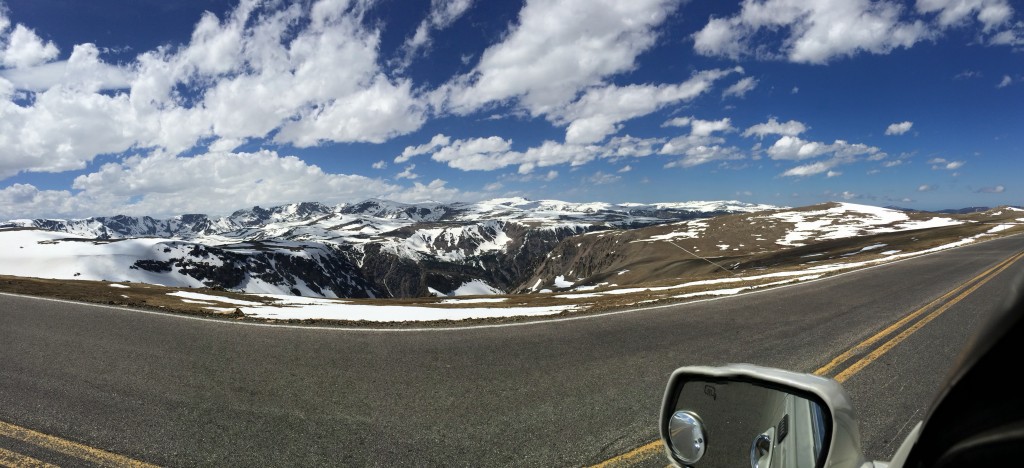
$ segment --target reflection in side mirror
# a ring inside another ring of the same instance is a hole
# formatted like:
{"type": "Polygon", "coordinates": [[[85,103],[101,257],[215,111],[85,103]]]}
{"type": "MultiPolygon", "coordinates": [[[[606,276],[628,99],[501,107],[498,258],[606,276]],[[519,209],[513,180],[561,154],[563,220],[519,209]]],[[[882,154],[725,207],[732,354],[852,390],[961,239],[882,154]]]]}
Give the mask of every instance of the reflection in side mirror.
{"type": "Polygon", "coordinates": [[[671,457],[679,464],[693,467],[812,468],[824,466],[831,436],[832,416],[825,402],[813,393],[774,382],[737,376],[680,375],[674,377],[666,397],[662,432],[671,457]]]}

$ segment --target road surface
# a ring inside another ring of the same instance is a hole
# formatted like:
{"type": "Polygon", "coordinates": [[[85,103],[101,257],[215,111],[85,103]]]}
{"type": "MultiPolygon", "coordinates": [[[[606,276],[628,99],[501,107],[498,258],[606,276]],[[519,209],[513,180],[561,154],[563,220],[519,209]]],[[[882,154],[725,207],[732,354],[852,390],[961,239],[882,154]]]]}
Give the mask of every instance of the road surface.
{"type": "Polygon", "coordinates": [[[869,459],[887,459],[930,402],[970,333],[998,308],[1020,274],[1024,260],[1000,264],[1024,249],[1024,236],[1012,236],[813,282],[714,300],[576,319],[504,326],[424,330],[363,330],[262,326],[7,295],[0,296],[0,465],[35,460],[65,466],[146,463],[164,466],[587,466],[607,462],[663,467],[667,462],[656,443],[658,412],[667,377],[678,366],[747,362],[806,372],[818,371],[849,349],[873,339],[872,350],[902,331],[911,330],[879,358],[857,355],[822,374],[842,377],[861,416],[862,441],[869,459]],[[916,312],[913,321],[898,322],[916,312]]]}

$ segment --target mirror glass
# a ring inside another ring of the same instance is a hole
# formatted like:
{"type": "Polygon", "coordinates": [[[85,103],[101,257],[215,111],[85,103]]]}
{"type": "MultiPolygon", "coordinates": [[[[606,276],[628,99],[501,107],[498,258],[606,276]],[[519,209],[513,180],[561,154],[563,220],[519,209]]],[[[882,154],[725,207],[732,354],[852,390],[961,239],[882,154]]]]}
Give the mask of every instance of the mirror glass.
{"type": "Polygon", "coordinates": [[[740,380],[699,378],[684,381],[677,387],[678,395],[674,409],[667,422],[669,445],[676,459],[686,466],[700,467],[813,468],[823,465],[822,453],[830,437],[831,417],[823,404],[797,392],[740,380]]]}

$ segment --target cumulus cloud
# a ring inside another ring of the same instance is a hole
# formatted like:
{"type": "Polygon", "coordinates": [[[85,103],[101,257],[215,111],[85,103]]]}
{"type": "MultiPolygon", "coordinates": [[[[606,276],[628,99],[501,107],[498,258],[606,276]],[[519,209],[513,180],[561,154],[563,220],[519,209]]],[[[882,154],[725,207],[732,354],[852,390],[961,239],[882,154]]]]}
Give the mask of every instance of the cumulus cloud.
{"type": "Polygon", "coordinates": [[[665,142],[660,139],[642,139],[629,136],[615,137],[600,145],[585,145],[562,143],[548,140],[522,151],[513,150],[511,140],[495,136],[487,137],[451,140],[448,144],[442,145],[425,144],[415,148],[410,152],[419,152],[418,148],[429,148],[422,153],[430,153],[432,160],[443,163],[453,168],[468,171],[489,171],[517,165],[520,174],[528,174],[538,167],[547,167],[562,164],[580,166],[599,158],[612,160],[629,157],[643,157],[658,153],[656,147],[665,142]]]}
{"type": "Polygon", "coordinates": [[[631,165],[626,165],[618,170],[617,172],[620,173],[624,173],[632,171],[632,169],[633,169],[631,165]]]}
{"type": "Polygon", "coordinates": [[[901,135],[909,131],[913,127],[913,122],[909,121],[905,121],[903,122],[895,123],[891,124],[887,127],[885,131],[885,135],[901,135]]]}
{"type": "Polygon", "coordinates": [[[830,145],[817,142],[807,141],[798,137],[790,136],[783,136],[768,148],[767,152],[772,159],[783,160],[799,160],[817,157],[830,151],[831,149],[830,145]]]}
{"type": "Polygon", "coordinates": [[[434,104],[464,115],[489,104],[514,99],[534,116],[543,115],[572,101],[580,90],[603,83],[604,78],[634,69],[637,55],[653,46],[656,38],[655,28],[678,6],[678,0],[638,0],[625,2],[613,0],[559,0],[555,1],[528,1],[520,12],[518,23],[511,27],[503,41],[487,48],[473,70],[451,81],[434,96],[434,104]]]}
{"type": "Polygon", "coordinates": [[[551,120],[558,125],[568,124],[565,141],[571,144],[584,144],[600,142],[608,135],[617,132],[619,123],[630,119],[649,114],[667,105],[690,100],[709,90],[715,81],[733,73],[742,72],[742,68],[737,67],[732,69],[716,69],[697,72],[689,79],[676,85],[639,85],[619,86],[613,85],[591,88],[577,100],[563,108],[551,110],[551,120]]]}
{"type": "Polygon", "coordinates": [[[933,158],[927,162],[932,165],[932,170],[955,170],[961,168],[967,163],[963,161],[950,161],[943,158],[933,158]]]}
{"type": "Polygon", "coordinates": [[[41,217],[59,217],[71,214],[78,213],[82,203],[74,198],[70,191],[60,190],[40,190],[31,184],[14,184],[0,190],[0,219],[7,219],[41,217]]]}
{"type": "Polygon", "coordinates": [[[1008,75],[1004,75],[1000,82],[998,83],[996,87],[999,88],[1003,88],[1008,86],[1013,83],[1013,78],[1008,75]]]}
{"type": "Polygon", "coordinates": [[[800,161],[826,155],[830,156],[829,159],[817,161],[797,166],[783,172],[782,176],[807,176],[825,173],[827,176],[836,166],[853,163],[863,159],[872,160],[879,160],[888,156],[878,148],[858,143],[849,143],[843,140],[836,140],[830,144],[803,140],[797,137],[783,136],[766,151],[771,159],[800,161]]]}
{"type": "Polygon", "coordinates": [[[372,164],[372,168],[380,170],[381,169],[385,169],[387,166],[387,162],[382,160],[380,160],[372,164]]]}
{"type": "Polygon", "coordinates": [[[697,137],[691,135],[672,139],[666,143],[659,152],[659,154],[682,157],[665,164],[666,168],[678,167],[687,168],[717,161],[728,161],[744,159],[746,155],[736,147],[722,145],[721,139],[709,139],[697,137]]]}
{"type": "Polygon", "coordinates": [[[176,154],[209,142],[213,151],[230,150],[249,139],[273,137],[276,142],[306,147],[328,142],[378,142],[419,129],[425,119],[424,108],[408,80],[390,78],[378,67],[379,31],[365,27],[364,8],[352,3],[323,0],[310,4],[280,4],[257,6],[256,1],[243,1],[223,19],[207,12],[199,19],[187,44],[166,46],[140,54],[134,63],[122,65],[107,64],[94,44],[76,44],[68,60],[55,62],[58,51],[29,29],[18,24],[9,35],[1,30],[3,50],[1,77],[13,90],[0,85],[0,141],[5,141],[6,155],[0,166],[0,178],[26,171],[62,171],[82,168],[98,154],[121,153],[134,149],[159,148],[176,154]],[[15,92],[28,94],[28,99],[14,100],[15,92]]]}
{"type": "Polygon", "coordinates": [[[806,131],[808,127],[804,124],[798,121],[792,120],[782,123],[778,122],[775,117],[770,117],[768,121],[764,123],[754,125],[745,130],[741,135],[747,137],[756,136],[762,138],[768,135],[778,135],[794,137],[806,131]]]}
{"type": "Polygon", "coordinates": [[[820,174],[826,172],[836,165],[837,163],[833,161],[820,161],[817,162],[794,167],[782,173],[783,176],[795,176],[800,177],[820,174]]]}
{"type": "Polygon", "coordinates": [[[421,145],[411,146],[407,146],[400,155],[394,159],[395,164],[403,163],[415,156],[429,153],[437,149],[450,143],[450,137],[443,134],[436,134],[429,142],[421,145]]]}
{"type": "Polygon", "coordinates": [[[364,176],[328,173],[293,156],[284,156],[267,150],[250,153],[208,153],[191,157],[176,156],[163,152],[129,157],[121,162],[105,164],[94,172],[77,177],[72,184],[74,191],[42,190],[28,184],[14,184],[0,190],[0,219],[46,216],[82,216],[119,214],[165,216],[187,213],[227,214],[237,209],[255,205],[270,206],[302,200],[316,200],[328,203],[348,202],[370,198],[383,198],[410,202],[466,200],[479,195],[447,187],[445,181],[438,180],[406,186],[364,176]]]}
{"type": "MultiPolygon", "coordinates": [[[[0,45],[2,49],[0,53],[0,63],[7,67],[20,68],[26,68],[50,61],[57,57],[59,50],[52,41],[43,41],[34,30],[18,23],[11,32],[0,37],[0,45]]],[[[9,20],[3,17],[1,24],[9,24],[9,20]]],[[[0,33],[6,32],[0,29],[0,33]]]]}
{"type": "Polygon", "coordinates": [[[841,173],[843,172],[837,171],[829,170],[828,172],[827,170],[826,177],[829,178],[837,177],[843,174],[841,173]]]}
{"type": "Polygon", "coordinates": [[[921,184],[917,189],[918,192],[925,192],[934,190],[934,186],[927,184],[921,184]]]}
{"type": "Polygon", "coordinates": [[[742,98],[750,91],[757,87],[758,82],[759,81],[752,77],[746,77],[725,89],[722,94],[723,98],[732,96],[742,98]]]}
{"type": "Polygon", "coordinates": [[[690,117],[672,119],[664,124],[668,126],[690,126],[690,134],[675,137],[664,143],[658,153],[662,155],[677,156],[683,157],[668,163],[664,167],[681,167],[686,168],[716,161],[729,161],[743,159],[747,156],[736,147],[724,145],[725,139],[714,133],[721,132],[730,132],[735,130],[731,124],[731,119],[727,118],[711,121],[690,117]]]}
{"type": "Polygon", "coordinates": [[[404,170],[395,176],[396,179],[415,179],[419,176],[413,172],[416,166],[415,164],[411,164],[406,166],[404,170]]]}
{"type": "Polygon", "coordinates": [[[691,117],[682,117],[667,121],[663,126],[683,127],[687,126],[691,126],[691,135],[699,137],[706,137],[716,132],[727,132],[735,130],[732,126],[730,117],[712,121],[699,119],[691,117]]]}
{"type": "Polygon", "coordinates": [[[902,8],[898,4],[887,1],[851,0],[820,0],[796,2],[788,0],[745,0],[739,13],[731,17],[712,18],[694,37],[696,52],[706,55],[731,57],[752,56],[763,58],[784,58],[793,62],[822,64],[837,57],[850,56],[862,52],[884,54],[900,47],[908,48],[930,36],[926,26],[922,21],[901,21],[902,8]],[[779,44],[775,44],[773,39],[781,33],[785,39],[779,44]]]}

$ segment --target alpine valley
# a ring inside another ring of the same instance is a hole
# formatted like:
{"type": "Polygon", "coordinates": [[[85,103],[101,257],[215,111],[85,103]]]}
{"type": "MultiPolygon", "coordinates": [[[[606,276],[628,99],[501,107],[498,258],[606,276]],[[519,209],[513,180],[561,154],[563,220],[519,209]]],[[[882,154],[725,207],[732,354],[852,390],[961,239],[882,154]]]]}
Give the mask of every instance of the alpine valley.
{"type": "Polygon", "coordinates": [[[336,298],[395,298],[530,293],[643,285],[734,270],[801,267],[829,259],[845,261],[924,248],[935,242],[952,242],[1010,228],[1020,229],[1024,211],[1007,207],[965,214],[916,212],[845,203],[832,203],[796,208],[723,201],[642,204],[576,203],[510,198],[471,203],[431,203],[405,204],[376,199],[333,206],[310,202],[241,210],[223,218],[191,213],[166,219],[120,216],[67,220],[44,219],[14,220],[0,224],[0,275],[145,283],[176,287],[204,287],[251,293],[284,294],[336,298]]]}

